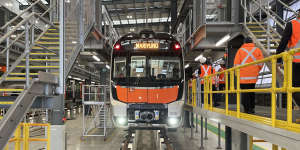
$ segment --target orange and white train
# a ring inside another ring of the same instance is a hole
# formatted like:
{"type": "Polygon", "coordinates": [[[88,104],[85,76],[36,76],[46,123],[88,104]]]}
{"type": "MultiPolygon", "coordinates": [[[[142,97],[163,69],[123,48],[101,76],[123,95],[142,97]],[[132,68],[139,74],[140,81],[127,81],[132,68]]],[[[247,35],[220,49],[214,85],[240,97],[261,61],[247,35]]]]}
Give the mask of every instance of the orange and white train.
{"type": "Polygon", "coordinates": [[[111,88],[110,97],[112,106],[113,118],[114,124],[118,127],[138,126],[157,127],[163,126],[169,128],[176,128],[180,126],[182,122],[182,116],[184,101],[184,89],[185,81],[183,53],[180,43],[171,35],[167,33],[158,33],[148,30],[143,30],[138,34],[134,33],[130,33],[120,38],[115,44],[112,51],[111,60],[111,88]]]}

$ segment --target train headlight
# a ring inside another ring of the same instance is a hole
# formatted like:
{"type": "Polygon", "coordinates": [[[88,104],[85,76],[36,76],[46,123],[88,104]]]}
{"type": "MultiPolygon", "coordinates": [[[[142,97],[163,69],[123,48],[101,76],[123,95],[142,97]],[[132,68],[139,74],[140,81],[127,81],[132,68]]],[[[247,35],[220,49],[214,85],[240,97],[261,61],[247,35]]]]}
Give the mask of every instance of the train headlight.
{"type": "Polygon", "coordinates": [[[118,117],[117,119],[117,123],[120,125],[125,125],[127,120],[126,119],[125,117],[118,117]]]}
{"type": "Polygon", "coordinates": [[[171,117],[173,118],[168,118],[168,123],[170,126],[174,126],[178,125],[179,121],[179,119],[177,118],[171,117]]]}

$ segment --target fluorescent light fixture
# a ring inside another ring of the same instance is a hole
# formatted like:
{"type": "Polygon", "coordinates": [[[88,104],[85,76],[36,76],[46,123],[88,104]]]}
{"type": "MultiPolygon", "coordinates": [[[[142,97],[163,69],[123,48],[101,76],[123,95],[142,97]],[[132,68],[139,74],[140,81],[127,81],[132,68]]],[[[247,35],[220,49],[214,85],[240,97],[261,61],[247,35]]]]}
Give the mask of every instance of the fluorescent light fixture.
{"type": "Polygon", "coordinates": [[[105,66],[107,67],[105,68],[110,69],[110,66],[108,65],[105,66]]]}
{"type": "Polygon", "coordinates": [[[127,18],[130,19],[133,17],[129,15],[128,14],[127,18]]]}
{"type": "Polygon", "coordinates": [[[187,64],[185,65],[185,69],[189,67],[191,65],[187,64]]]}
{"type": "Polygon", "coordinates": [[[70,3],[70,0],[65,0],[66,3],[70,3]]]}
{"type": "Polygon", "coordinates": [[[72,41],[72,44],[77,44],[77,41],[72,41]]]}
{"type": "Polygon", "coordinates": [[[136,30],[134,28],[130,28],[130,31],[133,32],[136,30]]]}
{"type": "Polygon", "coordinates": [[[231,34],[228,34],[226,35],[217,42],[215,46],[217,46],[217,47],[223,44],[229,40],[231,36],[229,35],[231,34]]]}
{"type": "Polygon", "coordinates": [[[100,58],[95,55],[91,56],[93,57],[93,59],[99,62],[100,60],[100,58]]]}
{"type": "Polygon", "coordinates": [[[10,38],[14,38],[18,37],[14,34],[10,36],[12,37],[10,38]]]}
{"type": "Polygon", "coordinates": [[[92,81],[91,83],[94,84],[96,83],[92,81]]]}
{"type": "Polygon", "coordinates": [[[201,57],[202,59],[203,55],[201,54],[194,59],[196,61],[200,60],[201,57]]]}

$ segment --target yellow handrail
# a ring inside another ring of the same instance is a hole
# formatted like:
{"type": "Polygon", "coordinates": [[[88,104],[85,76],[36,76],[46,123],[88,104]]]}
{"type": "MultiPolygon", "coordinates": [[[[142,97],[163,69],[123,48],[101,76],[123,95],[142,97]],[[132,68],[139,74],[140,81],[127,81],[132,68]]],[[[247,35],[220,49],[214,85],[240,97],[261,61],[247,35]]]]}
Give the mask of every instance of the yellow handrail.
{"type": "Polygon", "coordinates": [[[21,145],[23,145],[23,150],[28,150],[30,149],[29,145],[31,141],[47,142],[47,150],[50,150],[50,124],[31,123],[21,123],[16,129],[14,135],[15,136],[11,139],[9,141],[5,148],[5,150],[8,150],[9,148],[9,143],[10,143],[14,142],[14,146],[15,150],[21,150],[21,145]],[[44,136],[47,138],[30,138],[30,127],[34,127],[32,126],[40,126],[47,127],[47,135],[44,136]],[[21,127],[23,130],[23,132],[21,132],[21,127]],[[23,144],[20,143],[23,142],[23,144]]]}
{"type": "MultiPolygon", "coordinates": [[[[257,61],[242,65],[233,67],[204,77],[204,109],[220,113],[224,113],[226,115],[261,123],[275,127],[284,129],[295,132],[300,132],[300,124],[293,123],[292,118],[292,94],[295,92],[300,92],[300,88],[292,86],[292,71],[293,55],[298,52],[300,52],[300,48],[277,54],[257,61]],[[250,66],[264,63],[270,61],[271,61],[272,65],[272,84],[270,88],[260,89],[240,89],[240,69],[250,66]],[[271,93],[271,118],[264,117],[242,113],[240,103],[241,102],[240,95],[243,93],[249,93],[247,92],[267,93],[271,93]],[[287,120],[285,121],[276,119],[276,93],[287,93],[287,120]],[[277,71],[277,59],[282,58],[284,65],[284,80],[281,87],[276,87],[277,71]],[[218,91],[213,91],[213,77],[224,73],[225,77],[225,89],[218,91]],[[225,94],[225,109],[213,108],[213,94],[217,93],[225,94]],[[229,94],[236,94],[236,104],[237,106],[236,111],[229,110],[229,94]]],[[[191,104],[195,107],[199,107],[194,97],[199,91],[197,91],[196,81],[196,79],[192,81],[193,85],[192,88],[193,96],[191,104]],[[194,91],[196,93],[194,96],[194,91]]]]}

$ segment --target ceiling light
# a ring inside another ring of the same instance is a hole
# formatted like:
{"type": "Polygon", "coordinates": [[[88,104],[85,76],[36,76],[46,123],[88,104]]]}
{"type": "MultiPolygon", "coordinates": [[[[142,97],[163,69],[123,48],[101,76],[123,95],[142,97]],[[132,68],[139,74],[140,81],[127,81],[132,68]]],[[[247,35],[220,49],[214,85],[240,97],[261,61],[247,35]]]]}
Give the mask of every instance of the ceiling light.
{"type": "Polygon", "coordinates": [[[100,60],[100,58],[95,55],[91,56],[93,57],[93,59],[99,62],[100,60]]]}
{"type": "Polygon", "coordinates": [[[130,19],[133,17],[129,15],[128,14],[127,18],[130,19]]]}
{"type": "Polygon", "coordinates": [[[231,34],[228,34],[226,35],[217,42],[215,46],[217,46],[217,47],[223,44],[229,40],[231,36],[229,35],[231,34]]]}
{"type": "Polygon", "coordinates": [[[187,64],[185,65],[185,69],[189,67],[191,65],[187,64]]]}
{"type": "Polygon", "coordinates": [[[105,66],[107,67],[105,68],[110,69],[110,66],[108,65],[105,66]]]}
{"type": "Polygon", "coordinates": [[[73,44],[77,44],[77,41],[72,41],[73,44]]]}
{"type": "Polygon", "coordinates": [[[201,54],[195,58],[195,61],[201,60],[199,59],[202,58],[204,56],[201,54]]]}
{"type": "Polygon", "coordinates": [[[70,0],[65,0],[66,3],[70,3],[70,0]]]}
{"type": "Polygon", "coordinates": [[[134,28],[130,28],[130,31],[133,32],[136,30],[134,28]]]}
{"type": "Polygon", "coordinates": [[[10,36],[12,37],[10,38],[16,38],[16,35],[14,34],[10,36]]]}

